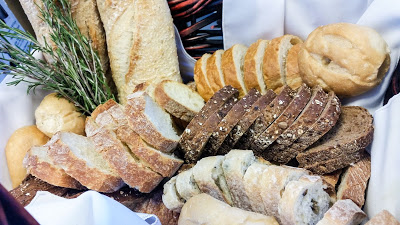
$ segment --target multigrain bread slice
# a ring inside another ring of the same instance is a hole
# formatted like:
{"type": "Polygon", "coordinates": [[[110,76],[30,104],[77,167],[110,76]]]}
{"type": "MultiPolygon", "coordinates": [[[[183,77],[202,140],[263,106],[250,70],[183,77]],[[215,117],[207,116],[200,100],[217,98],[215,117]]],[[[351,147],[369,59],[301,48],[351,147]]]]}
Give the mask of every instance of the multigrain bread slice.
{"type": "Polygon", "coordinates": [[[238,96],[238,90],[228,85],[219,90],[212,96],[210,100],[206,102],[206,103],[200,111],[191,121],[183,132],[179,141],[179,148],[183,154],[189,151],[189,144],[190,142],[201,128],[208,118],[224,105],[227,101],[236,96],[238,96]]]}
{"type": "Polygon", "coordinates": [[[269,43],[269,40],[264,40],[260,39],[251,45],[250,46],[247,51],[244,59],[243,74],[245,87],[249,90],[255,87],[261,94],[265,94],[268,88],[265,83],[262,69],[263,65],[264,53],[266,48],[269,43]]]}
{"type": "Polygon", "coordinates": [[[368,221],[365,225],[400,225],[400,223],[389,211],[385,210],[383,210],[368,221]]]}
{"type": "Polygon", "coordinates": [[[286,84],[294,90],[295,90],[300,87],[303,83],[302,79],[299,72],[298,61],[298,54],[300,50],[302,45],[302,41],[293,46],[293,47],[289,49],[286,60],[285,75],[286,73],[286,84]]]}
{"type": "Polygon", "coordinates": [[[246,193],[245,188],[244,180],[244,176],[249,166],[255,162],[256,158],[251,150],[231,150],[227,155],[226,153],[224,160],[222,164],[223,169],[225,178],[232,197],[233,206],[249,211],[251,211],[251,204],[249,198],[246,193]]]}
{"type": "Polygon", "coordinates": [[[133,130],[140,135],[140,137],[153,147],[164,152],[170,152],[174,150],[178,143],[179,137],[176,131],[174,130],[172,121],[170,115],[163,110],[149,95],[144,92],[136,92],[128,96],[125,108],[125,112],[128,117],[128,121],[133,130]]]}
{"type": "Polygon", "coordinates": [[[337,195],[337,199],[350,199],[361,208],[364,204],[365,200],[365,189],[366,191],[368,181],[371,175],[371,163],[369,155],[365,154],[361,160],[356,163],[350,165],[344,172],[342,176],[340,184],[338,188],[337,195]]]}
{"type": "Polygon", "coordinates": [[[325,213],[323,217],[317,224],[318,225],[357,225],[361,223],[367,216],[355,203],[350,200],[339,200],[325,213]]]}
{"type": "Polygon", "coordinates": [[[256,120],[256,119],[262,115],[262,111],[266,108],[268,104],[272,102],[276,95],[273,91],[269,89],[266,93],[262,96],[252,105],[250,110],[245,113],[240,119],[238,123],[233,127],[231,131],[225,139],[223,143],[218,151],[218,154],[225,154],[231,150],[238,142],[256,120]]]}
{"type": "Polygon", "coordinates": [[[262,153],[263,157],[268,160],[272,160],[272,157],[268,154],[268,150],[264,150],[273,143],[296,119],[303,110],[309,101],[311,96],[311,91],[309,87],[304,84],[298,90],[296,94],[293,99],[282,113],[268,128],[259,135],[251,145],[252,149],[257,149],[257,152],[262,153]]]}
{"type": "Polygon", "coordinates": [[[83,189],[84,187],[75,179],[70,176],[59,166],[53,163],[52,159],[49,156],[49,146],[34,146],[28,151],[23,161],[24,166],[27,170],[28,174],[31,174],[36,177],[46,182],[55,186],[70,188],[75,189],[83,189]]]}
{"type": "Polygon", "coordinates": [[[187,201],[188,200],[195,195],[200,194],[201,192],[194,178],[193,171],[193,167],[180,173],[176,176],[176,189],[178,193],[183,199],[187,201]]]}
{"type": "Polygon", "coordinates": [[[261,190],[260,183],[259,185],[260,178],[264,172],[264,171],[268,169],[269,165],[263,163],[257,162],[253,162],[247,169],[244,175],[243,180],[245,191],[250,203],[252,211],[266,215],[269,215],[266,212],[262,198],[261,190]]]}
{"type": "MultiPolygon", "coordinates": [[[[262,111],[262,115],[257,118],[251,126],[236,144],[235,148],[242,149],[248,149],[255,141],[261,133],[265,131],[282,113],[293,99],[294,93],[288,86],[284,86],[280,94],[275,97],[262,111]]],[[[260,152],[255,152],[258,154],[260,152]]]]}
{"type": "Polygon", "coordinates": [[[214,130],[205,147],[205,151],[207,155],[216,155],[219,149],[232,129],[239,121],[246,112],[250,111],[251,107],[257,100],[261,95],[256,89],[251,89],[242,99],[237,102],[220,122],[214,130]]]}
{"type": "Polygon", "coordinates": [[[200,190],[204,193],[206,193],[217,199],[225,202],[232,206],[232,200],[230,192],[226,181],[224,175],[222,167],[222,162],[224,158],[223,156],[211,156],[201,159],[193,168],[193,176],[200,190]]]}
{"type": "Polygon", "coordinates": [[[309,101],[302,112],[290,126],[284,131],[282,133],[273,144],[268,147],[266,151],[267,156],[266,158],[272,161],[280,163],[285,164],[289,162],[291,158],[286,156],[283,151],[295,141],[298,137],[307,132],[311,125],[315,123],[321,114],[324,109],[328,99],[328,94],[324,92],[320,86],[317,86],[312,89],[312,95],[309,101]]]}
{"type": "Polygon", "coordinates": [[[169,181],[164,184],[163,189],[162,201],[167,208],[171,210],[179,213],[185,202],[185,200],[181,197],[177,191],[176,186],[176,181],[177,177],[175,176],[176,177],[172,177],[169,181]]]}
{"type": "Polygon", "coordinates": [[[213,92],[216,92],[228,84],[226,84],[222,68],[222,55],[223,55],[225,51],[223,50],[216,50],[208,60],[207,62],[206,69],[206,74],[211,88],[213,92]]]}
{"type": "Polygon", "coordinates": [[[155,90],[155,98],[158,104],[163,108],[169,113],[175,117],[187,122],[190,122],[193,118],[200,110],[204,105],[204,101],[202,97],[196,92],[192,90],[184,84],[179,82],[166,80],[158,84],[155,90]]]}
{"type": "Polygon", "coordinates": [[[286,83],[286,75],[285,71],[286,65],[286,60],[289,49],[293,46],[301,42],[301,40],[299,37],[291,35],[284,35],[277,38],[272,39],[266,49],[263,61],[263,73],[265,82],[268,88],[273,90],[278,93],[282,90],[282,88],[286,83]]]}
{"type": "Polygon", "coordinates": [[[234,44],[230,49],[226,50],[222,56],[222,69],[225,82],[227,85],[231,85],[239,90],[239,97],[242,97],[247,94],[248,91],[244,83],[243,74],[244,57],[247,51],[247,47],[243,45],[239,44],[234,44]]]}
{"type": "Polygon", "coordinates": [[[207,101],[211,98],[214,93],[214,92],[211,87],[207,74],[207,68],[206,70],[208,60],[211,56],[211,54],[206,53],[198,60],[197,61],[194,68],[194,79],[196,86],[196,88],[199,93],[205,101],[207,101]]]}
{"type": "Polygon", "coordinates": [[[94,143],[89,138],[69,132],[57,132],[45,146],[49,146],[49,155],[56,166],[59,166],[69,175],[81,183],[81,184],[89,189],[107,193],[116,191],[124,185],[124,183],[121,178],[115,170],[101,154],[97,152],[94,143]]]}
{"type": "Polygon", "coordinates": [[[356,106],[342,106],[342,112],[336,126],[332,129],[306,151],[297,155],[296,160],[303,166],[310,165],[314,163],[321,162],[331,159],[336,158],[341,155],[353,153],[365,148],[372,142],[374,129],[373,126],[373,116],[364,108],[356,106]]]}

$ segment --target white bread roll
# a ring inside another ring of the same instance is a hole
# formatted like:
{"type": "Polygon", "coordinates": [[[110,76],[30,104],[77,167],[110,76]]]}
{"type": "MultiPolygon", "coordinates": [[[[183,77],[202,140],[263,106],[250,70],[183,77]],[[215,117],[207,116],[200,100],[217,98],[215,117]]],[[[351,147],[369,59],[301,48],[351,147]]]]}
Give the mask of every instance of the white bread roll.
{"type": "Polygon", "coordinates": [[[337,23],[319,27],[312,32],[308,37],[298,55],[298,60],[300,73],[304,82],[313,87],[319,85],[323,87],[325,91],[333,91],[340,96],[356,96],[369,90],[379,84],[385,76],[390,64],[390,58],[388,45],[382,37],[374,30],[370,28],[358,25],[346,23],[337,23]]]}
{"type": "Polygon", "coordinates": [[[232,207],[227,204],[212,197],[208,195],[203,193],[195,196],[190,199],[183,207],[178,221],[178,225],[257,225],[279,225],[273,217],[272,217],[252,212],[245,211],[237,208],[232,207]]]}

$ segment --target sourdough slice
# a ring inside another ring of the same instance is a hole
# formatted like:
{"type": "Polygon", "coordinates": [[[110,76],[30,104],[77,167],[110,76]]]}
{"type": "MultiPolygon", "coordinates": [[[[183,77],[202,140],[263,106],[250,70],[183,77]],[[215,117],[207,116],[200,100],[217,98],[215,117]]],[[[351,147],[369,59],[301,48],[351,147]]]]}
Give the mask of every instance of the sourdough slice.
{"type": "Polygon", "coordinates": [[[329,209],[329,202],[330,204],[329,195],[324,190],[321,178],[318,176],[303,176],[298,180],[289,182],[286,186],[279,204],[279,216],[282,225],[301,224],[315,224],[323,217],[325,212],[329,209]]]}
{"type": "Polygon", "coordinates": [[[208,60],[207,62],[206,69],[206,74],[211,88],[213,92],[216,92],[222,88],[227,85],[225,81],[222,69],[222,55],[223,55],[225,51],[223,50],[216,50],[208,60]]]}
{"type": "Polygon", "coordinates": [[[222,166],[224,173],[225,178],[227,182],[232,198],[233,206],[249,211],[251,211],[251,204],[249,198],[246,193],[245,189],[244,176],[249,166],[255,162],[256,158],[251,150],[231,150],[227,155],[226,153],[222,166]]]}
{"type": "Polygon", "coordinates": [[[239,44],[234,44],[230,49],[226,50],[222,56],[222,69],[224,78],[226,85],[231,85],[239,90],[239,96],[240,98],[247,94],[248,91],[245,86],[243,76],[243,72],[244,58],[247,50],[246,46],[239,44]]]}
{"type": "Polygon", "coordinates": [[[225,86],[214,94],[209,101],[206,102],[206,103],[200,111],[191,121],[183,132],[179,141],[179,148],[184,154],[189,151],[189,144],[191,140],[192,140],[199,130],[201,130],[203,125],[211,115],[212,115],[219,109],[229,100],[234,97],[238,95],[238,91],[231,86],[225,86]]]}
{"type": "Polygon", "coordinates": [[[382,210],[381,212],[377,214],[366,223],[365,225],[400,225],[400,223],[391,213],[386,210],[382,210]]]}
{"type": "Polygon", "coordinates": [[[300,38],[296,36],[290,35],[285,35],[280,37],[272,39],[266,49],[263,61],[263,73],[265,82],[267,87],[279,93],[284,85],[286,84],[286,74],[285,72],[287,55],[289,50],[292,46],[302,42],[300,38]]]}
{"type": "Polygon", "coordinates": [[[291,48],[289,49],[286,60],[285,75],[286,73],[286,84],[294,90],[295,90],[300,87],[303,83],[302,79],[299,72],[298,61],[298,54],[300,50],[302,45],[302,41],[297,44],[296,44],[291,48]]]}
{"type": "Polygon", "coordinates": [[[341,155],[353,153],[365,148],[372,142],[374,128],[373,127],[373,118],[369,112],[364,108],[356,106],[342,106],[342,112],[336,126],[326,134],[317,142],[306,151],[300,154],[296,157],[299,163],[303,166],[335,158],[341,155]]]}
{"type": "Polygon", "coordinates": [[[251,145],[252,149],[256,149],[260,153],[262,152],[263,157],[268,160],[272,160],[272,157],[268,153],[267,147],[271,145],[288,127],[292,125],[292,124],[302,111],[309,101],[311,96],[311,91],[309,87],[304,84],[298,90],[296,94],[293,99],[282,113],[265,131],[263,131],[251,145]]]}
{"type": "Polygon", "coordinates": [[[324,109],[327,102],[328,96],[319,85],[312,89],[312,95],[309,101],[302,112],[296,119],[277,139],[273,144],[268,147],[267,152],[268,157],[265,157],[268,159],[278,163],[285,164],[289,162],[291,158],[285,155],[283,150],[292,144],[297,138],[303,134],[308,131],[311,126],[319,117],[324,109]]]}
{"type": "Polygon", "coordinates": [[[260,96],[260,93],[255,89],[251,89],[242,99],[237,102],[221,121],[214,130],[212,134],[205,147],[205,151],[207,155],[216,155],[220,147],[223,143],[226,138],[231,131],[233,127],[237,124],[244,114],[250,110],[252,106],[260,96]]]}
{"type": "Polygon", "coordinates": [[[204,101],[202,97],[196,92],[192,90],[184,84],[174,81],[161,81],[157,86],[155,90],[155,98],[158,104],[168,112],[175,117],[187,122],[190,122],[193,118],[201,109],[204,105],[204,101]]]}
{"type": "Polygon", "coordinates": [[[188,147],[189,151],[187,151],[184,157],[187,162],[194,162],[198,160],[202,156],[205,146],[208,141],[214,130],[220,122],[234,105],[236,104],[237,100],[236,95],[229,99],[227,101],[221,108],[215,111],[207,120],[197,132],[195,136],[189,143],[188,147]]]}
{"type": "Polygon", "coordinates": [[[265,94],[267,90],[262,71],[264,54],[266,48],[269,43],[269,40],[263,40],[259,39],[259,40],[251,45],[250,46],[247,51],[244,59],[243,74],[244,83],[247,90],[255,88],[262,93],[260,94],[265,94]]]}
{"type": "Polygon", "coordinates": [[[342,176],[340,184],[338,188],[337,195],[338,199],[350,199],[361,208],[364,204],[365,200],[365,193],[367,186],[368,181],[371,175],[371,163],[369,155],[365,155],[359,162],[350,165],[345,171],[342,176]]]}
{"type": "Polygon", "coordinates": [[[194,68],[194,79],[198,93],[200,94],[205,101],[207,101],[211,98],[214,93],[214,92],[211,87],[210,83],[208,79],[207,72],[206,68],[208,60],[211,56],[212,55],[206,53],[198,60],[197,61],[194,68]]]}
{"type": "Polygon", "coordinates": [[[265,170],[267,170],[269,166],[263,163],[257,162],[255,162],[249,166],[246,171],[244,175],[243,180],[245,191],[251,205],[251,208],[253,212],[262,213],[260,214],[269,215],[266,212],[262,198],[260,183],[260,179],[265,170]]]}
{"type": "Polygon", "coordinates": [[[217,199],[225,202],[232,206],[232,200],[230,192],[223,173],[222,166],[222,162],[224,158],[223,156],[212,156],[201,159],[193,168],[193,176],[200,190],[204,193],[206,193],[217,199]]]}
{"type": "Polygon", "coordinates": [[[332,92],[328,92],[328,98],[327,103],[323,111],[316,122],[312,124],[310,128],[302,135],[295,140],[292,145],[288,146],[281,154],[286,158],[291,159],[295,158],[298,154],[302,152],[310,146],[317,141],[331,129],[337,122],[339,118],[341,111],[341,105],[339,100],[337,96],[332,92]]]}
{"type": "Polygon", "coordinates": [[[179,213],[185,202],[185,200],[180,196],[179,195],[176,188],[176,181],[177,177],[172,177],[169,181],[164,184],[163,189],[162,201],[167,208],[171,210],[179,213]]]}
{"type": "Polygon", "coordinates": [[[256,120],[256,119],[262,115],[262,111],[266,108],[268,104],[272,102],[276,95],[273,91],[269,89],[266,94],[262,96],[252,105],[250,110],[245,113],[239,121],[232,129],[228,136],[225,139],[218,152],[218,154],[226,154],[230,150],[237,144],[240,139],[247,131],[256,120]]]}
{"type": "Polygon", "coordinates": [[[83,189],[84,187],[76,180],[70,176],[59,166],[54,164],[52,160],[49,156],[49,146],[34,146],[28,151],[23,161],[24,166],[27,170],[28,174],[31,174],[36,177],[46,182],[55,186],[70,188],[75,189],[83,189]]]}
{"type": "Polygon", "coordinates": [[[176,180],[176,189],[178,193],[181,197],[187,201],[188,200],[195,195],[200,194],[201,192],[195,180],[194,179],[193,171],[193,167],[189,169],[178,174],[176,180]]]}
{"type": "Polygon", "coordinates": [[[110,165],[107,160],[103,158],[101,154],[97,152],[94,143],[89,138],[69,132],[57,132],[45,146],[49,146],[49,155],[56,166],[59,166],[69,175],[74,178],[87,188],[97,191],[109,193],[116,191],[124,185],[124,183],[118,174],[110,165]]]}
{"type": "Polygon", "coordinates": [[[367,216],[355,203],[350,200],[339,200],[326,212],[322,219],[316,224],[319,225],[357,225],[361,223],[367,216]]]}
{"type": "Polygon", "coordinates": [[[164,111],[162,109],[149,95],[144,92],[136,92],[128,96],[128,100],[125,108],[125,112],[128,117],[128,121],[132,129],[139,134],[142,139],[155,148],[163,152],[170,152],[175,149],[179,141],[179,137],[173,127],[170,115],[164,111]]]}
{"type": "MultiPolygon", "coordinates": [[[[257,118],[252,125],[247,131],[241,138],[238,142],[235,148],[242,149],[248,149],[255,141],[261,133],[262,133],[279,117],[289,104],[292,101],[294,93],[288,86],[284,86],[280,94],[275,97],[273,101],[272,101],[266,106],[262,112],[262,115],[257,118]]],[[[256,156],[259,152],[256,152],[256,156]]]]}

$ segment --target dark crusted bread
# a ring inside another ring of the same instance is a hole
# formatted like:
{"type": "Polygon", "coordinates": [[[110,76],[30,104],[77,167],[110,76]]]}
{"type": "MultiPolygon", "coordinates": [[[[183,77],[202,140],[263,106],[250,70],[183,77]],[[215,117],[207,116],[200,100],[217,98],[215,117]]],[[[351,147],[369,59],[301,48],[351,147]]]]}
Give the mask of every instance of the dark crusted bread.
{"type": "Polygon", "coordinates": [[[246,112],[250,111],[252,106],[257,100],[261,95],[256,89],[251,89],[242,99],[238,101],[221,121],[218,125],[214,130],[206,145],[204,154],[207,156],[216,155],[218,150],[232,129],[239,121],[246,112]]]}
{"type": "Polygon", "coordinates": [[[296,159],[300,164],[303,167],[339,157],[339,156],[353,153],[365,148],[372,142],[374,129],[373,126],[373,116],[364,108],[356,106],[344,106],[336,126],[327,133],[319,140],[315,143],[306,151],[297,155],[296,159]]]}
{"type": "Polygon", "coordinates": [[[235,96],[238,96],[238,90],[229,85],[217,91],[203,107],[198,114],[195,115],[182,134],[178,145],[179,149],[183,154],[187,153],[190,149],[189,148],[189,143],[195,136],[209,117],[215,113],[219,109],[230,99],[235,96]]]}
{"type": "Polygon", "coordinates": [[[252,149],[255,149],[257,153],[262,153],[264,159],[272,160],[266,156],[270,156],[263,151],[276,140],[295,120],[299,115],[310,100],[311,94],[311,90],[307,85],[303,84],[298,90],[292,101],[291,101],[287,107],[279,117],[262,133],[258,137],[251,145],[252,149]]]}
{"type": "Polygon", "coordinates": [[[262,115],[262,111],[269,105],[276,96],[275,92],[269,89],[266,93],[262,96],[251,106],[251,110],[247,111],[240,119],[238,123],[234,126],[218,150],[218,154],[225,154],[229,152],[236,144],[239,140],[247,131],[258,117],[262,115]]]}
{"type": "Polygon", "coordinates": [[[307,132],[311,125],[315,123],[320,116],[326,105],[328,98],[328,94],[324,92],[320,86],[317,86],[312,89],[312,95],[310,100],[304,109],[294,122],[278,137],[276,141],[267,148],[266,153],[268,155],[267,159],[283,164],[285,164],[290,161],[291,158],[284,154],[284,150],[294,142],[298,137],[307,132]]]}
{"type": "Polygon", "coordinates": [[[302,135],[295,140],[293,144],[288,147],[282,152],[280,154],[282,158],[292,159],[296,157],[300,153],[306,149],[319,139],[333,127],[336,123],[339,117],[341,108],[340,102],[338,98],[333,92],[329,92],[327,103],[321,115],[315,123],[302,135]]]}
{"type": "Polygon", "coordinates": [[[241,138],[236,145],[235,148],[240,149],[249,149],[250,145],[257,139],[259,135],[263,132],[279,117],[289,104],[293,98],[294,93],[292,89],[288,88],[290,87],[285,85],[279,95],[277,95],[275,99],[262,111],[262,116],[258,117],[256,120],[243,136],[241,138]]]}
{"type": "Polygon", "coordinates": [[[186,162],[196,162],[200,158],[203,153],[204,148],[214,130],[229,111],[236,103],[238,101],[237,96],[238,98],[238,92],[235,92],[236,94],[230,98],[217,110],[208,118],[202,126],[200,126],[192,140],[188,142],[187,150],[184,156],[186,162]]]}

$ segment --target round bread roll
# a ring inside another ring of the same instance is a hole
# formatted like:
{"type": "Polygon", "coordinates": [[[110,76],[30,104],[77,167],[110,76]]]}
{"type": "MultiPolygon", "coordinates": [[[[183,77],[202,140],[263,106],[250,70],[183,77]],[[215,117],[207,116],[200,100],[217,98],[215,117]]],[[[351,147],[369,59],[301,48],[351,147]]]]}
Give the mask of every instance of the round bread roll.
{"type": "Polygon", "coordinates": [[[33,146],[40,146],[45,144],[48,142],[49,138],[43,133],[34,125],[28,126],[17,129],[11,136],[8,141],[5,148],[6,158],[10,176],[11,178],[13,189],[20,185],[27,175],[27,171],[24,167],[22,162],[28,150],[33,146]]]}
{"type": "Polygon", "coordinates": [[[345,23],[338,23],[319,27],[312,32],[308,37],[298,55],[298,60],[300,73],[304,82],[313,87],[319,85],[323,87],[325,91],[333,91],[338,95],[344,97],[356,96],[369,90],[376,86],[381,82],[389,68],[390,62],[389,48],[384,39],[374,30],[370,28],[358,25],[345,23]]]}
{"type": "Polygon", "coordinates": [[[79,113],[73,103],[70,102],[64,98],[58,97],[56,93],[53,93],[48,95],[44,98],[35,112],[36,124],[39,130],[46,134],[48,137],[52,137],[56,132],[61,131],[67,131],[82,135],[86,134],[84,130],[85,126],[85,119],[86,117],[79,113]]]}

